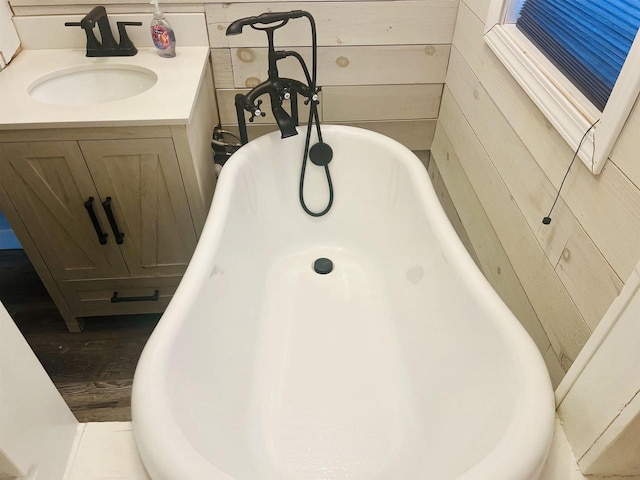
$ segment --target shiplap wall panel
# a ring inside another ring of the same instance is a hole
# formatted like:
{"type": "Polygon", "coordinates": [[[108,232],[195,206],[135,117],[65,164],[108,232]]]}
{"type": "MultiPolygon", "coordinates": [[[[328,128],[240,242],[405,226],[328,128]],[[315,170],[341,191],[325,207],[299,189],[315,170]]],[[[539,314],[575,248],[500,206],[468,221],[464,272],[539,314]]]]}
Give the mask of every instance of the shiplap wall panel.
{"type": "MultiPolygon", "coordinates": [[[[322,86],[321,117],[323,121],[350,124],[366,122],[373,129],[383,124],[383,132],[400,133],[408,121],[420,122],[428,127],[424,132],[412,127],[394,138],[402,138],[403,145],[428,149],[435,129],[431,121],[437,118],[459,0],[365,0],[367,1],[261,2],[205,3],[217,97],[222,125],[230,127],[237,124],[233,102],[236,91],[252,88],[266,79],[268,63],[265,34],[246,27],[241,35],[226,37],[226,27],[234,20],[267,12],[302,9],[310,12],[316,19],[319,45],[318,84],[322,86]]],[[[286,27],[275,32],[276,48],[299,51],[311,66],[309,25],[304,18],[289,21],[286,27]]],[[[295,58],[278,61],[280,75],[303,80],[303,75],[295,58]]],[[[256,120],[256,124],[273,124],[266,99],[263,105],[269,118],[256,120]]]]}
{"type": "Polygon", "coordinates": [[[427,118],[435,119],[438,115],[442,92],[442,85],[436,84],[418,84],[416,85],[377,85],[355,86],[332,86],[323,88],[322,99],[323,118],[327,121],[401,120],[427,118]]]}
{"type": "Polygon", "coordinates": [[[543,359],[549,372],[553,388],[556,389],[564,377],[565,372],[556,354],[551,345],[550,345],[545,353],[544,352],[543,359]]]}
{"type": "Polygon", "coordinates": [[[464,3],[461,3],[457,16],[457,21],[452,42],[463,55],[466,61],[474,72],[480,72],[487,47],[481,37],[483,32],[484,25],[464,3]]]}
{"type": "MultiPolygon", "coordinates": [[[[608,162],[600,176],[594,176],[581,165],[575,165],[570,174],[562,195],[568,206],[594,243],[620,278],[627,278],[640,256],[640,243],[635,239],[640,238],[640,190],[613,162],[608,162]]],[[[573,152],[500,62],[482,42],[481,37],[483,21],[471,13],[465,4],[461,2],[458,30],[474,31],[478,37],[476,41],[472,39],[465,43],[454,40],[456,47],[470,63],[478,68],[474,73],[542,169],[557,189],[573,156],[573,152]]],[[[628,148],[619,156],[618,163],[626,164],[623,158],[631,158],[634,162],[636,157],[631,154],[632,149],[628,148]]],[[[533,182],[524,192],[534,196],[530,189],[534,187],[533,182]]],[[[511,173],[505,170],[501,174],[511,173]]]]}
{"type": "Polygon", "coordinates": [[[468,7],[478,18],[482,19],[486,19],[489,11],[490,5],[490,0],[466,0],[465,3],[468,7]]]}
{"type": "MultiPolygon", "coordinates": [[[[493,226],[535,310],[564,369],[569,367],[590,335],[590,331],[529,226],[518,205],[463,113],[465,106],[461,108],[446,87],[441,108],[440,123],[451,140],[465,171],[493,226]]],[[[513,145],[505,145],[504,149],[511,149],[513,145]]]]}
{"type": "Polygon", "coordinates": [[[555,187],[559,186],[571,158],[572,153],[565,140],[559,135],[509,73],[486,45],[482,37],[485,22],[473,14],[473,12],[462,2],[459,9],[458,20],[454,40],[456,47],[481,83],[491,96],[493,100],[507,118],[515,131],[519,134],[536,160],[547,175],[555,187]],[[567,162],[562,162],[558,159],[568,157],[567,162]],[[544,142],[539,141],[544,137],[544,142]]]}
{"type": "MultiPolygon", "coordinates": [[[[516,200],[531,229],[536,235],[552,265],[556,264],[573,227],[573,223],[561,222],[556,221],[547,226],[542,224],[542,219],[546,214],[556,195],[555,189],[517,136],[476,77],[464,58],[455,47],[452,52],[447,85],[458,102],[465,105],[465,116],[473,124],[477,135],[484,139],[483,144],[496,167],[503,172],[502,178],[516,200]]],[[[557,214],[564,213],[567,207],[560,198],[555,210],[557,214]]]]}
{"type": "MultiPolygon", "coordinates": [[[[464,246],[476,265],[481,269],[481,264],[470,239],[463,224],[439,171],[436,162],[431,158],[426,165],[429,176],[435,192],[439,199],[442,207],[446,215],[464,246]]],[[[425,163],[424,159],[420,159],[425,163]]]]}
{"type": "MultiPolygon", "coordinates": [[[[318,52],[318,85],[326,86],[347,85],[393,85],[427,83],[443,83],[445,78],[450,49],[450,45],[384,45],[375,47],[319,47],[318,52]]],[[[240,88],[252,87],[267,79],[268,52],[267,48],[232,48],[230,52],[229,60],[233,65],[226,68],[232,69],[234,80],[233,87],[240,88]]],[[[296,59],[290,58],[278,62],[279,71],[281,76],[304,80],[304,76],[296,59]]],[[[312,64],[311,48],[295,49],[303,55],[308,66],[312,64]]],[[[284,47],[286,51],[294,47],[284,47]]]]}
{"type": "MultiPolygon", "coordinates": [[[[437,118],[442,89],[442,85],[434,84],[420,84],[418,85],[388,86],[383,85],[369,86],[345,86],[327,87],[321,92],[319,108],[321,120],[329,122],[380,121],[424,119],[433,119],[437,118]]],[[[218,89],[217,94],[221,122],[226,125],[231,124],[237,124],[237,120],[234,100],[237,93],[245,94],[250,90],[244,89],[218,89]]],[[[266,112],[267,116],[254,119],[254,123],[275,123],[270,108],[269,96],[263,96],[261,108],[266,112]]],[[[308,107],[303,105],[302,99],[299,99],[300,121],[305,123],[308,116],[308,107]]]]}
{"type": "MultiPolygon", "coordinates": [[[[95,1],[87,0],[10,0],[10,4],[12,7],[17,6],[46,6],[50,7],[74,4],[91,6],[89,10],[95,5],[95,1]]],[[[110,4],[114,5],[135,6],[139,5],[141,3],[130,0],[109,0],[104,5],[110,4]]],[[[173,0],[169,3],[176,4],[185,4],[204,3],[202,2],[195,2],[192,0],[173,0]]],[[[152,7],[150,11],[154,11],[152,7]]]]}
{"type": "Polygon", "coordinates": [[[576,223],[575,227],[564,248],[556,269],[557,273],[583,316],[590,329],[594,330],[608,309],[611,303],[618,295],[622,289],[623,283],[610,266],[580,225],[576,223]]]}
{"type": "Polygon", "coordinates": [[[233,66],[232,67],[231,53],[230,49],[215,49],[211,49],[211,61],[215,79],[215,87],[219,89],[230,89],[235,88],[233,66]]]}
{"type": "MultiPolygon", "coordinates": [[[[434,119],[420,119],[418,120],[387,121],[349,122],[340,122],[341,125],[353,126],[366,129],[383,134],[399,142],[411,150],[429,150],[434,136],[437,121],[434,119]]],[[[251,140],[260,136],[278,130],[274,124],[250,125],[248,127],[248,135],[251,140]]],[[[237,125],[230,124],[222,126],[230,131],[238,133],[237,125]]],[[[329,124],[332,122],[325,122],[324,123],[329,124]]]]}
{"type": "MultiPolygon", "coordinates": [[[[482,32],[482,20],[474,17],[463,3],[460,8],[459,23],[455,36],[458,48],[469,53],[464,57],[472,64],[480,59],[479,74],[481,83],[489,90],[492,97],[507,116],[511,125],[516,127],[517,133],[532,153],[547,175],[555,177],[557,186],[571,158],[572,152],[543,116],[532,104],[530,100],[500,63],[478,40],[482,32]],[[475,32],[476,40],[469,38],[467,42],[463,42],[467,37],[458,35],[459,30],[475,32]]],[[[584,199],[570,206],[580,213],[587,209],[594,203],[602,203],[601,199],[591,194],[592,201],[585,204],[584,199]]],[[[576,168],[582,178],[589,183],[593,183],[596,176],[584,175],[581,168],[576,168]]],[[[605,303],[609,303],[613,297],[610,289],[605,288],[601,290],[607,293],[605,303]]],[[[593,263],[602,263],[603,255],[596,251],[593,263]]],[[[604,265],[605,269],[600,268],[603,277],[607,278],[608,265],[604,265]]],[[[633,226],[634,222],[630,214],[630,222],[622,221],[618,223],[633,226]]],[[[628,191],[628,182],[621,182],[622,191],[628,191]]],[[[524,194],[531,195],[531,188],[525,190],[524,194]]],[[[563,219],[559,221],[569,223],[569,219],[563,219]]],[[[630,258],[635,258],[632,248],[630,258]]],[[[509,172],[506,168],[502,172],[509,172]]]]}
{"type": "MultiPolygon", "coordinates": [[[[59,5],[42,5],[38,4],[12,7],[15,16],[67,15],[85,15],[97,2],[92,2],[86,4],[78,3],[59,5]]],[[[101,3],[107,10],[109,14],[141,13],[153,13],[153,7],[146,3],[139,4],[135,3],[113,3],[110,1],[101,3]]],[[[204,13],[204,4],[168,4],[162,3],[162,10],[167,13],[204,13]]]]}
{"type": "MultiPolygon", "coordinates": [[[[485,88],[501,111],[508,119],[514,130],[521,138],[537,162],[556,188],[560,185],[570,163],[574,153],[565,141],[546,118],[503,65],[485,45],[481,51],[483,62],[480,71],[475,72],[485,88]]],[[[580,169],[576,168],[571,172],[572,176],[580,169]]]]}
{"type": "Polygon", "coordinates": [[[397,141],[412,150],[428,150],[431,145],[435,131],[436,123],[436,119],[418,119],[414,120],[387,121],[337,122],[326,121],[327,124],[336,123],[344,125],[367,129],[387,136],[397,141]]]}
{"type": "MultiPolygon", "coordinates": [[[[207,4],[205,8],[211,44],[212,48],[235,47],[260,47],[265,45],[266,34],[246,27],[241,35],[225,36],[226,28],[234,20],[263,13],[302,9],[312,14],[318,26],[318,46],[352,45],[451,44],[458,2],[453,0],[411,0],[389,1],[379,0],[368,2],[352,2],[226,3],[207,4]]],[[[298,19],[289,22],[288,26],[275,32],[276,45],[306,46],[310,44],[310,28],[306,19],[298,19]]]]}
{"type": "Polygon", "coordinates": [[[546,214],[556,195],[556,191],[540,167],[493,102],[454,46],[450,67],[450,80],[447,84],[457,99],[464,98],[465,116],[473,124],[475,133],[482,139],[483,145],[503,179],[552,265],[556,267],[558,274],[588,326],[593,330],[622,286],[622,282],[593,243],[589,236],[585,234],[564,201],[560,198],[556,206],[551,225],[543,225],[541,219],[546,214]],[[509,145],[509,150],[503,147],[509,145]]]}
{"type": "Polygon", "coordinates": [[[431,149],[432,162],[436,163],[446,186],[448,181],[452,186],[447,188],[476,253],[480,268],[487,279],[531,336],[543,355],[550,345],[549,340],[497,235],[460,162],[451,142],[443,128],[438,126],[431,149]]]}
{"type": "Polygon", "coordinates": [[[584,168],[578,170],[574,178],[568,180],[567,190],[563,196],[574,212],[578,220],[620,278],[627,278],[640,257],[640,191],[613,162],[607,162],[599,176],[595,177],[584,168]]]}
{"type": "MultiPolygon", "coordinates": [[[[536,295],[537,284],[528,281],[528,276],[544,274],[562,293],[563,300],[546,299],[556,315],[545,315],[537,310],[555,351],[562,361],[563,368],[567,369],[566,346],[558,351],[558,340],[577,350],[598,322],[640,256],[640,169],[637,159],[640,114],[634,109],[601,176],[593,176],[581,165],[574,165],[552,217],[553,223],[546,228],[540,224],[542,216],[546,215],[573,155],[571,150],[501,63],[485,45],[481,37],[489,0],[464,0],[460,5],[453,42],[451,59],[446,82],[452,93],[451,99],[445,94],[438,125],[455,132],[451,137],[464,170],[488,214],[535,308],[539,308],[542,299],[536,295]],[[504,188],[505,199],[510,199],[525,222],[516,227],[527,238],[520,246],[510,243],[516,226],[499,225],[499,215],[493,215],[494,199],[486,190],[486,183],[492,180],[504,188]],[[461,154],[467,136],[473,138],[482,149],[461,154]],[[468,159],[469,155],[490,160],[483,171],[468,159]],[[558,308],[563,302],[573,310],[569,315],[558,308]],[[545,262],[536,261],[541,248],[545,253],[545,262]],[[467,127],[467,135],[459,133],[467,127]]],[[[461,189],[453,177],[451,196],[456,199],[455,190],[461,189]]],[[[440,140],[436,134],[434,150],[440,140]]]]}
{"type": "MultiPolygon", "coordinates": [[[[614,163],[608,162],[599,176],[594,176],[581,165],[575,165],[570,173],[562,195],[577,219],[620,278],[627,278],[640,255],[640,243],[635,240],[640,237],[640,191],[614,163]]],[[[481,81],[498,106],[549,178],[553,179],[557,189],[574,154],[555,130],[549,124],[500,63],[496,66],[497,59],[491,58],[491,68],[486,62],[481,73],[481,81]]]]}

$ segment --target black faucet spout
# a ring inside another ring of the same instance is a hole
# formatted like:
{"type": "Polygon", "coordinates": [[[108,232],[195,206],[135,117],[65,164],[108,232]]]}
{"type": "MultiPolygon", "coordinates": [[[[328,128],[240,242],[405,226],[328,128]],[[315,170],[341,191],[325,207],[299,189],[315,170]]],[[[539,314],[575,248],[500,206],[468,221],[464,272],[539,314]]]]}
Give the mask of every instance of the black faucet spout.
{"type": "Polygon", "coordinates": [[[97,22],[99,28],[102,48],[107,49],[115,49],[117,45],[110,26],[106,10],[104,6],[95,6],[80,22],[82,28],[86,30],[93,29],[97,22]]]}
{"type": "Polygon", "coordinates": [[[93,28],[98,21],[102,18],[107,16],[106,10],[104,6],[95,6],[80,22],[80,26],[84,29],[93,28]]]}
{"type": "Polygon", "coordinates": [[[284,109],[281,105],[272,105],[272,111],[275,119],[281,132],[281,137],[282,139],[297,135],[297,131],[295,123],[292,118],[284,109]]]}
{"type": "Polygon", "coordinates": [[[298,122],[297,113],[293,111],[295,105],[297,109],[297,102],[295,102],[295,96],[299,93],[306,96],[309,91],[307,86],[296,80],[276,77],[275,79],[268,79],[255,87],[245,95],[239,94],[236,99],[236,106],[241,108],[238,111],[241,115],[243,110],[251,112],[253,117],[248,120],[252,122],[257,115],[264,116],[264,112],[259,108],[261,102],[258,98],[268,93],[271,103],[271,110],[278,126],[281,132],[281,138],[287,138],[298,134],[296,127],[298,122]],[[289,114],[282,105],[285,99],[291,99],[292,114],[289,114]]]}

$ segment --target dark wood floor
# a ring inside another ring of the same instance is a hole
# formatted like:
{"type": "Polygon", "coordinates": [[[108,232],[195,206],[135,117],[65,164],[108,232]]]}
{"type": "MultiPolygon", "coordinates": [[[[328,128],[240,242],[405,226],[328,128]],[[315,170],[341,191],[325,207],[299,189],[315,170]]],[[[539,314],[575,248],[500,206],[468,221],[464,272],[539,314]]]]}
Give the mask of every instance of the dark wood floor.
{"type": "Polygon", "coordinates": [[[65,324],[26,256],[22,250],[0,250],[0,300],[4,305],[58,389],[67,402],[79,421],[130,421],[130,391],[135,367],[141,352],[160,315],[134,315],[107,317],[90,317],[86,319],[85,330],[81,333],[68,333],[65,324]]]}

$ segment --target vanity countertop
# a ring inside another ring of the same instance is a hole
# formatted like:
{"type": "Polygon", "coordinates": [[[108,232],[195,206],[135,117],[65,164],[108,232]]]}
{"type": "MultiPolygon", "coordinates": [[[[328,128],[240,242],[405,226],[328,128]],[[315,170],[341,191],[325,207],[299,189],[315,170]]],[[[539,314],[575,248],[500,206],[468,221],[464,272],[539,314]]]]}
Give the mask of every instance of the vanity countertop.
{"type": "Polygon", "coordinates": [[[23,50],[6,69],[0,72],[0,130],[48,128],[177,125],[189,123],[198,91],[208,63],[209,48],[205,46],[177,47],[175,58],[163,58],[157,55],[154,48],[140,48],[137,55],[130,57],[115,57],[87,58],[84,49],[23,50]],[[29,95],[30,86],[38,79],[64,69],[81,66],[106,65],[134,65],[152,70],[158,77],[157,82],[147,91],[125,99],[88,105],[58,105],[43,103],[35,100],[29,95]]]}

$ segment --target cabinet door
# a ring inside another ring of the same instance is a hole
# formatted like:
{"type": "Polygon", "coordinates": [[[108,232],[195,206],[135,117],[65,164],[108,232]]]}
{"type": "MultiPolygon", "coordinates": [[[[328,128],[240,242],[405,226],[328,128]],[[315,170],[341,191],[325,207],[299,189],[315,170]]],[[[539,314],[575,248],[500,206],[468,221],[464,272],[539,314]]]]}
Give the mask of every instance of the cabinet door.
{"type": "Polygon", "coordinates": [[[100,244],[98,229],[107,232],[107,219],[102,211],[98,195],[77,143],[72,141],[58,142],[41,142],[0,144],[0,178],[9,196],[55,279],[64,280],[92,278],[125,277],[129,275],[122,256],[110,233],[100,244]],[[92,196],[94,200],[92,205],[97,223],[95,228],[85,204],[92,196]]]}
{"type": "Polygon", "coordinates": [[[196,237],[187,199],[172,139],[157,139],[81,141],[80,146],[103,203],[110,196],[114,222],[124,235],[120,247],[132,276],[178,275],[183,274],[196,246],[196,237]]]}

